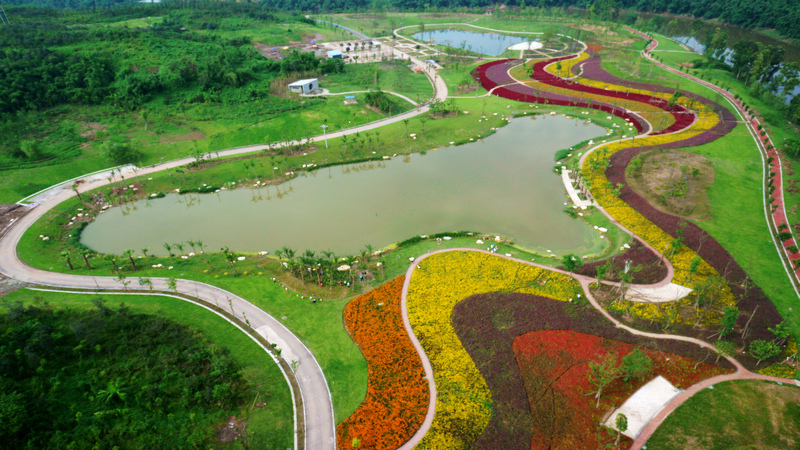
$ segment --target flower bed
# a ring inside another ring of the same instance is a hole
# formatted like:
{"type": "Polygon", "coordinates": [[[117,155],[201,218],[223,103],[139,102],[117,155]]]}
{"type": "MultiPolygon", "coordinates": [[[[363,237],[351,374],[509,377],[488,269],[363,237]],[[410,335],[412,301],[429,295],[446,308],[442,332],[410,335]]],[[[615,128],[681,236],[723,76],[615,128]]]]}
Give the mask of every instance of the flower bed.
{"type": "Polygon", "coordinates": [[[574,55],[547,60],[534,64],[532,78],[542,83],[557,87],[563,88],[615,98],[631,100],[655,106],[669,113],[675,118],[675,122],[669,127],[654,134],[667,134],[686,129],[696,120],[694,114],[678,102],[672,106],[668,100],[654,95],[628,91],[623,92],[612,89],[584,85],[563,79],[547,71],[546,67],[551,64],[568,59],[574,59],[574,55]]]}
{"type": "MultiPolygon", "coordinates": [[[[666,265],[660,263],[661,258],[648,248],[644,246],[641,242],[634,240],[630,247],[610,260],[613,265],[609,271],[610,276],[604,278],[609,281],[621,281],[618,275],[624,271],[626,261],[630,261],[631,273],[633,278],[631,283],[638,284],[654,284],[665,279],[668,273],[666,265]]],[[[584,264],[580,269],[574,271],[576,273],[596,278],[598,268],[604,266],[609,260],[602,260],[584,264]]]]}
{"type": "Polygon", "coordinates": [[[591,103],[578,98],[536,90],[529,86],[518,83],[508,75],[508,70],[521,62],[520,60],[502,59],[481,65],[473,71],[472,75],[487,91],[496,88],[492,93],[507,99],[529,103],[537,103],[564,106],[574,106],[595,109],[615,115],[623,119],[631,121],[639,133],[645,129],[645,125],[641,117],[628,113],[626,109],[603,102],[592,101],[591,103]]]}
{"type": "Polygon", "coordinates": [[[455,251],[432,255],[421,261],[412,278],[407,296],[407,312],[413,329],[432,365],[437,389],[436,412],[431,428],[421,442],[419,448],[451,449],[469,447],[482,433],[492,414],[491,394],[483,378],[456,335],[451,319],[453,307],[464,298],[479,293],[502,291],[531,293],[565,301],[578,296],[581,292],[580,286],[565,275],[534,267],[496,256],[478,252],[455,251]]]}
{"type": "Polygon", "coordinates": [[[405,277],[401,276],[376,289],[358,297],[347,304],[344,311],[345,326],[362,351],[368,363],[368,391],[364,401],[353,414],[337,426],[337,449],[352,449],[353,438],[361,441],[361,448],[378,449],[396,449],[410,439],[422,424],[428,407],[429,399],[428,385],[420,359],[404,328],[400,306],[402,289],[405,277]]]}
{"type": "Polygon", "coordinates": [[[551,369],[557,372],[560,365],[594,357],[608,346],[622,356],[630,351],[633,345],[647,344],[651,349],[649,353],[656,363],[654,373],[663,375],[674,384],[684,388],[710,376],[733,371],[710,364],[701,364],[697,370],[692,369],[697,360],[705,358],[709,351],[681,341],[660,340],[652,342],[615,327],[596,310],[538,296],[507,293],[493,293],[472,296],[460,302],[453,310],[453,325],[460,340],[484,377],[491,391],[493,408],[490,422],[472,448],[546,448],[548,440],[542,436],[555,434],[552,447],[598,448],[597,425],[611,404],[618,405],[643,382],[632,384],[618,382],[610,386],[602,398],[600,409],[595,409],[594,398],[584,396],[592,390],[585,376],[588,367],[585,362],[565,373],[566,384],[558,384],[558,408],[552,410],[554,396],[544,396],[545,403],[530,402],[528,397],[537,381],[531,374],[537,348],[554,364],[551,369]],[[560,427],[549,429],[553,419],[560,419],[560,427]],[[572,330],[568,331],[541,331],[537,330],[572,330]],[[569,385],[578,387],[570,391],[569,385]]]}

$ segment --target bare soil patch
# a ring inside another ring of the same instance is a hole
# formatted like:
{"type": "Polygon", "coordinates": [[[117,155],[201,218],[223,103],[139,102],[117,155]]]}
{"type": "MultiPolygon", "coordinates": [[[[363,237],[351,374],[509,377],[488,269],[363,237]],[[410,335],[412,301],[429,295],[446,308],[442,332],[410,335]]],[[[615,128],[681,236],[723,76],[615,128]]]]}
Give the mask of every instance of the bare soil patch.
{"type": "Polygon", "coordinates": [[[106,125],[100,123],[94,122],[89,122],[82,125],[86,130],[79,135],[88,139],[95,139],[98,132],[107,132],[106,125]]]}
{"type": "Polygon", "coordinates": [[[706,191],[714,180],[714,168],[705,157],[689,152],[677,150],[657,149],[640,154],[628,164],[625,177],[626,181],[632,189],[661,211],[688,219],[701,221],[712,219],[712,212],[706,191]]]}
{"type": "Polygon", "coordinates": [[[159,140],[162,143],[172,143],[188,141],[197,141],[204,140],[206,136],[205,132],[201,130],[197,130],[184,134],[174,134],[161,137],[159,140]]]}

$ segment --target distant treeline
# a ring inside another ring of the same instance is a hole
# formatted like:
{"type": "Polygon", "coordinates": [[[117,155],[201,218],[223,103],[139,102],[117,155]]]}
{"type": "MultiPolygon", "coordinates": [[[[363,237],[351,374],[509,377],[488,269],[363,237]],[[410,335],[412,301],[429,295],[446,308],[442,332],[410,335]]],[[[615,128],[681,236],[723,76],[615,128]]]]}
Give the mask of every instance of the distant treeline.
{"type": "MultiPolygon", "coordinates": [[[[509,0],[501,3],[509,7],[536,7],[543,8],[560,7],[564,8],[571,7],[600,10],[610,10],[630,9],[643,12],[662,13],[691,16],[708,20],[716,19],[748,29],[759,28],[776,29],[781,35],[792,38],[800,38],[800,9],[796,0],[751,0],[747,1],[735,0],[509,0]]],[[[262,0],[257,4],[287,11],[333,12],[360,10],[420,10],[439,11],[465,8],[469,9],[490,7],[499,3],[493,0],[262,0]]],[[[95,8],[100,9],[121,4],[137,4],[139,0],[7,0],[7,4],[20,5],[32,4],[55,8],[95,8]]],[[[181,2],[172,2],[168,0],[161,4],[181,5],[181,2]]]]}

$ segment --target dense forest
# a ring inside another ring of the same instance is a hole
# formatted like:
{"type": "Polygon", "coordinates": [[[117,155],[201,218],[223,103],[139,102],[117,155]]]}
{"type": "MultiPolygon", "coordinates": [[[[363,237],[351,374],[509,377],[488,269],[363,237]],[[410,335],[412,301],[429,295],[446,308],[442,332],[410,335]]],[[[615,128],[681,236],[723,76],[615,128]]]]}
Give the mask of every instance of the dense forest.
{"type": "MultiPolygon", "coordinates": [[[[716,19],[745,28],[765,28],[777,30],[781,35],[792,38],[800,38],[800,8],[795,0],[752,0],[748,1],[734,0],[510,0],[503,2],[497,2],[493,0],[261,0],[260,5],[288,11],[334,12],[370,9],[383,10],[444,10],[460,8],[479,8],[502,4],[507,6],[564,7],[574,7],[586,9],[632,9],[638,11],[692,16],[709,20],[716,19]]],[[[33,4],[58,8],[101,8],[120,3],[137,3],[139,0],[6,0],[11,4],[33,4]]]]}
{"type": "Polygon", "coordinates": [[[0,316],[0,428],[0,438],[5,448],[133,449],[138,448],[207,448],[214,443],[214,427],[236,413],[245,396],[247,387],[239,368],[226,349],[210,344],[197,332],[162,317],[130,313],[124,305],[112,310],[97,298],[91,310],[52,309],[46,303],[38,306],[10,305],[8,313],[0,316]]]}

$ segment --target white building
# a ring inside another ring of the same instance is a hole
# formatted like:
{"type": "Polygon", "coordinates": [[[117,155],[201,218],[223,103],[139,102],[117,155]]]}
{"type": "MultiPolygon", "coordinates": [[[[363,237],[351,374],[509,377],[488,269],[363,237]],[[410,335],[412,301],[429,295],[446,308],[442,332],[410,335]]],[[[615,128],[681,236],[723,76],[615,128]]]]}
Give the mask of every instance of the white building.
{"type": "Polygon", "coordinates": [[[292,92],[296,92],[306,94],[315,91],[319,89],[318,81],[317,77],[313,79],[309,79],[299,80],[288,85],[289,90],[292,92]]]}

